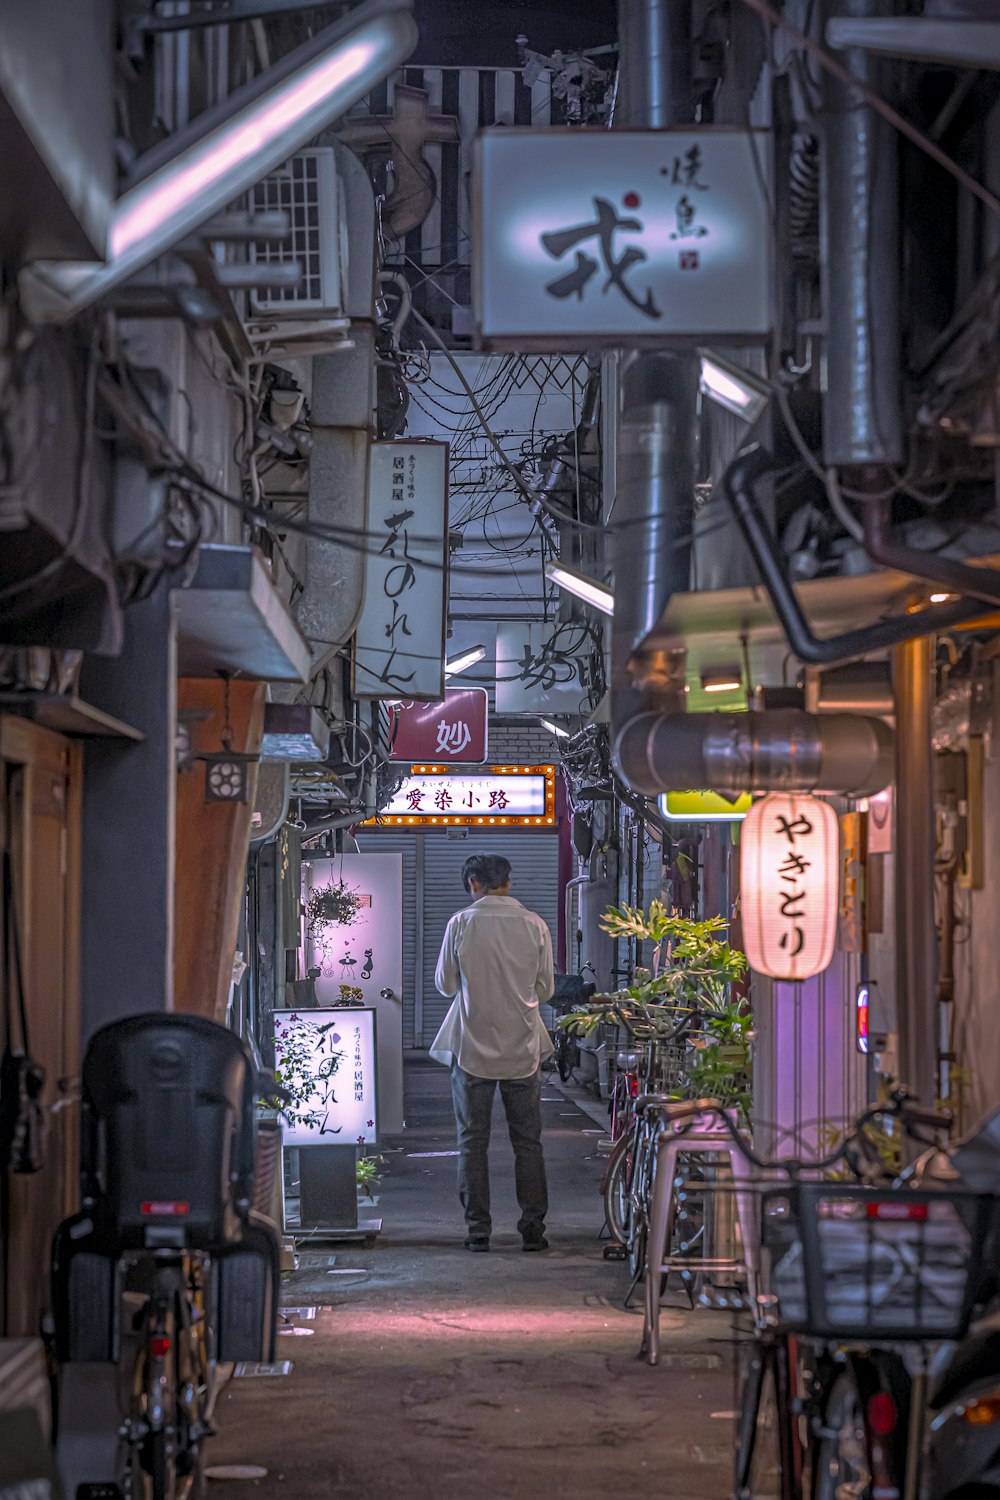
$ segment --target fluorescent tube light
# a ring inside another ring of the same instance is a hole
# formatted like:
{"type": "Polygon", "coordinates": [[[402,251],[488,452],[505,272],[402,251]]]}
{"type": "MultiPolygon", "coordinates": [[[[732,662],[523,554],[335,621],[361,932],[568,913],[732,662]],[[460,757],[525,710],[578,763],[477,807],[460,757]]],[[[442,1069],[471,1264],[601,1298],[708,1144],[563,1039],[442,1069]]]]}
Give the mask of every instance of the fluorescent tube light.
{"type": "Polygon", "coordinates": [[[738,668],[724,667],[704,668],[701,673],[701,683],[703,691],[707,693],[717,693],[739,691],[742,687],[742,674],[738,668]]]}
{"type": "Polygon", "coordinates": [[[445,662],[444,672],[446,676],[456,675],[466,670],[484,659],[486,655],[486,648],[482,645],[477,645],[445,662]]]}
{"type": "Polygon", "coordinates": [[[111,210],[106,263],[37,262],[22,271],[22,292],[30,315],[40,321],[62,322],[164,253],[288,159],[381,82],[410,55],[419,36],[407,0],[369,0],[268,70],[276,80],[267,85],[267,75],[246,85],[225,102],[226,118],[181,150],[124,193],[111,210]]]}
{"type": "Polygon", "coordinates": [[[543,717],[541,717],[539,721],[542,726],[554,736],[569,738],[570,736],[569,731],[561,727],[551,720],[543,717]]]}
{"type": "Polygon", "coordinates": [[[550,561],[546,565],[546,577],[559,587],[607,615],[612,616],[614,612],[614,595],[609,587],[566,565],[550,561]]]}
{"type": "Polygon", "coordinates": [[[708,350],[702,350],[700,354],[700,387],[703,393],[730,412],[750,424],[758,420],[770,398],[770,391],[766,382],[708,350]]]}

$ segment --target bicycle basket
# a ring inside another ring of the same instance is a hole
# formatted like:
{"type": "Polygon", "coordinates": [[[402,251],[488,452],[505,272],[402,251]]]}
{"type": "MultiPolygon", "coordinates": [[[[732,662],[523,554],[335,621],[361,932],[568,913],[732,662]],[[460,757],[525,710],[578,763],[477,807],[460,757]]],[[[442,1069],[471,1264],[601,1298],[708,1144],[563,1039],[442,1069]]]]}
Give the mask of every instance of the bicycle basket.
{"type": "Polygon", "coordinates": [[[997,1198],[964,1192],[887,1190],[815,1181],[765,1193],[762,1202],[762,1237],[780,1324],[790,1329],[826,1339],[949,1340],[962,1338],[984,1283],[986,1256],[993,1241],[997,1198]]]}

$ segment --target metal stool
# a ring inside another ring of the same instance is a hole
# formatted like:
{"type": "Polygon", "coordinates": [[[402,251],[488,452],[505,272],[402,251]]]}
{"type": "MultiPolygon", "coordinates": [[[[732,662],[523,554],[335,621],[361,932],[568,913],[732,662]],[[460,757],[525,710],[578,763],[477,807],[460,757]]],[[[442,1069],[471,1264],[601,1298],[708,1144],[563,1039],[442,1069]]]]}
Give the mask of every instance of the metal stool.
{"type": "Polygon", "coordinates": [[[756,1306],[759,1276],[758,1238],[756,1230],[755,1198],[752,1191],[751,1164],[725,1126],[719,1122],[717,1111],[709,1111],[692,1119],[677,1109],[680,1119],[675,1118],[669,1105],[662,1112],[651,1205],[646,1258],[645,1311],[642,1350],[650,1365],[657,1365],[659,1354],[660,1283],[662,1274],[679,1268],[694,1272],[746,1272],[751,1306],[756,1306]],[[710,1155],[728,1158],[744,1259],[669,1256],[666,1251],[671,1240],[677,1208],[675,1192],[678,1158],[682,1151],[686,1156],[710,1155]]]}

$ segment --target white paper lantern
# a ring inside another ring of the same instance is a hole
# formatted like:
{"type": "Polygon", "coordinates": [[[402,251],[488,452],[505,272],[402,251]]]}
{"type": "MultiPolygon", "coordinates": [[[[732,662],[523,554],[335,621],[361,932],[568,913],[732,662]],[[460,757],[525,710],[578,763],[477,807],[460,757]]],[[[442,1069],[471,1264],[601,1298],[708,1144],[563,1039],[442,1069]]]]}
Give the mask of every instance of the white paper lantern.
{"type": "Polygon", "coordinates": [[[827,969],[833,956],[837,931],[839,880],[839,823],[831,806],[810,795],[773,793],[754,804],[743,823],[741,834],[741,904],[744,947],[752,970],[782,981],[805,980],[827,969]]]}

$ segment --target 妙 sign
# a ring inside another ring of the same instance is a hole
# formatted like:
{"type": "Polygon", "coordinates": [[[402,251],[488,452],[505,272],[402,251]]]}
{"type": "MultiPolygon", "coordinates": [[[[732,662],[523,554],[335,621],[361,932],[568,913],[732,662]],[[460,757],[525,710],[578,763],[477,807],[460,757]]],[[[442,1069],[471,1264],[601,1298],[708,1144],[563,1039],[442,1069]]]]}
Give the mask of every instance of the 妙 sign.
{"type": "Polygon", "coordinates": [[[518,826],[552,830],[555,826],[555,768],[551,766],[519,767],[493,767],[481,773],[460,776],[445,772],[442,766],[415,765],[411,776],[405,779],[378,820],[383,824],[414,826],[479,826],[485,829],[518,826]]]}
{"type": "Polygon", "coordinates": [[[356,633],[354,665],[354,695],[360,698],[442,699],[443,695],[447,580],[448,444],[429,441],[413,442],[385,441],[371,444],[364,602],[356,633]]]}
{"type": "Polygon", "coordinates": [[[482,763],[487,759],[488,695],[486,688],[448,689],[442,702],[430,703],[406,701],[392,706],[389,711],[389,759],[398,762],[426,761],[436,759],[451,763],[482,763]]]}
{"type": "Polygon", "coordinates": [[[827,969],[833,957],[838,925],[839,823],[833,808],[811,795],[772,793],[755,803],[745,818],[741,832],[741,903],[744,946],[751,968],[780,981],[805,980],[827,969]]]}
{"type": "Polygon", "coordinates": [[[282,1133],[285,1146],[330,1145],[369,1145],[377,1141],[376,1025],[374,1009],[347,1008],[331,1010],[274,1011],[275,1074],[292,1096],[292,1101],[282,1107],[282,1133]]]}
{"type": "Polygon", "coordinates": [[[572,350],[604,343],[631,346],[677,340],[724,339],[728,342],[765,339],[771,328],[771,272],[770,158],[767,133],[723,128],[678,131],[506,130],[482,134],[477,144],[476,314],[481,347],[572,350]]]}

